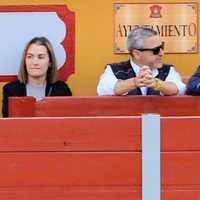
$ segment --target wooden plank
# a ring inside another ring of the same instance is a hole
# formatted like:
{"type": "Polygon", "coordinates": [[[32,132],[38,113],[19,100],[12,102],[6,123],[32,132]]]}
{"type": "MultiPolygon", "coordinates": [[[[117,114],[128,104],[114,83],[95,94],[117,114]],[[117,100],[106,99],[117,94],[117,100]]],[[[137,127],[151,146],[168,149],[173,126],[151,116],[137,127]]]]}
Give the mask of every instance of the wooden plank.
{"type": "Polygon", "coordinates": [[[175,191],[163,191],[161,194],[161,199],[164,200],[199,200],[200,196],[200,190],[179,190],[175,191]]]}
{"type": "Polygon", "coordinates": [[[171,185],[176,186],[185,185],[192,186],[190,185],[199,186],[200,184],[200,176],[199,172],[200,166],[200,152],[190,151],[192,152],[182,152],[162,153],[161,163],[162,185],[171,185]]]}
{"type": "Polygon", "coordinates": [[[80,152],[72,153],[33,153],[0,153],[0,187],[7,186],[78,186],[128,186],[140,184],[141,186],[141,159],[139,154],[131,153],[122,153],[114,152],[106,153],[100,152],[92,153],[84,153],[80,152]]]}
{"type": "MultiPolygon", "coordinates": [[[[141,186],[141,153],[121,152],[87,152],[89,153],[75,152],[62,153],[56,152],[42,153],[0,153],[0,187],[7,186],[22,186],[20,187],[29,186],[141,186]]],[[[200,165],[200,152],[179,152],[175,153],[162,153],[161,160],[161,176],[162,186],[182,186],[186,189],[191,189],[191,188],[200,190],[200,177],[199,173],[200,165]]]]}
{"type": "MultiPolygon", "coordinates": [[[[0,119],[1,134],[0,135],[0,151],[141,151],[141,117],[96,117],[98,118],[91,117],[85,118],[38,118],[0,119]]],[[[200,150],[200,117],[165,117],[161,119],[161,147],[162,151],[196,151],[200,150]]]]}
{"type": "MultiPolygon", "coordinates": [[[[113,200],[142,200],[141,195],[141,190],[136,190],[131,187],[117,187],[113,186],[111,187],[75,187],[77,188],[69,187],[40,187],[22,188],[18,187],[16,188],[10,187],[6,188],[0,188],[0,198],[4,200],[37,200],[64,200],[68,199],[73,200],[81,200],[85,199],[90,200],[102,200],[106,199],[113,200]]],[[[162,200],[174,200],[178,199],[185,200],[199,200],[200,196],[200,190],[162,190],[162,200]]]]}
{"type": "MultiPolygon", "coordinates": [[[[36,200],[34,199],[41,200],[64,200],[68,199],[73,200],[81,200],[85,199],[90,200],[100,200],[104,199],[115,200],[142,200],[140,192],[130,191],[124,190],[126,191],[116,191],[118,190],[113,191],[108,190],[104,191],[92,189],[84,191],[79,189],[74,191],[66,190],[62,189],[57,191],[55,188],[51,188],[51,190],[44,191],[43,192],[41,188],[37,188],[37,190],[29,191],[19,191],[19,187],[14,191],[0,191],[0,198],[4,200],[14,200],[12,199],[19,200],[36,200]]],[[[185,191],[180,190],[178,191],[163,191],[162,194],[162,200],[173,200],[177,199],[186,200],[199,200],[200,196],[200,191],[185,191]]]]}
{"type": "Polygon", "coordinates": [[[89,118],[84,118],[28,118],[24,119],[22,118],[16,119],[12,118],[8,119],[0,119],[1,134],[0,135],[0,151],[92,151],[119,150],[128,151],[134,149],[141,149],[141,118],[137,117],[101,117],[95,118],[91,117],[89,118]]]}
{"type": "Polygon", "coordinates": [[[36,200],[34,199],[41,200],[64,200],[68,199],[73,200],[81,200],[85,199],[90,200],[101,200],[105,199],[114,200],[119,200],[123,199],[128,200],[141,199],[141,189],[136,189],[132,187],[120,186],[111,186],[109,187],[36,187],[24,188],[16,187],[0,188],[0,199],[7,200],[36,200]]]}
{"type": "Polygon", "coordinates": [[[189,116],[193,115],[198,116],[200,112],[200,97],[188,96],[184,96],[165,96],[163,99],[163,96],[130,96],[100,97],[65,97],[61,98],[55,97],[47,97],[42,101],[36,103],[36,116],[136,116],[140,115],[144,113],[157,113],[163,116],[189,116]]]}
{"type": "MultiPolygon", "coordinates": [[[[25,101],[22,97],[21,103],[19,98],[11,97],[10,104],[10,117],[35,116],[55,116],[76,116],[74,117],[82,116],[135,116],[140,115],[144,113],[156,113],[162,116],[198,116],[200,112],[200,97],[194,96],[181,95],[179,96],[118,96],[104,96],[100,97],[92,96],[86,97],[81,96],[77,97],[46,97],[41,101],[35,102],[35,113],[29,108],[24,110],[24,101],[28,102],[28,96],[25,101]]],[[[30,99],[31,108],[33,107],[32,99],[30,99]]]]}
{"type": "Polygon", "coordinates": [[[36,99],[34,97],[28,96],[26,97],[9,97],[8,101],[9,105],[9,111],[8,109],[9,115],[10,116],[17,116],[30,117],[35,115],[35,107],[36,99]]]}
{"type": "Polygon", "coordinates": [[[196,151],[200,150],[200,125],[199,127],[200,121],[200,117],[163,117],[165,118],[161,118],[161,131],[162,137],[161,135],[162,143],[162,151],[196,151]]]}

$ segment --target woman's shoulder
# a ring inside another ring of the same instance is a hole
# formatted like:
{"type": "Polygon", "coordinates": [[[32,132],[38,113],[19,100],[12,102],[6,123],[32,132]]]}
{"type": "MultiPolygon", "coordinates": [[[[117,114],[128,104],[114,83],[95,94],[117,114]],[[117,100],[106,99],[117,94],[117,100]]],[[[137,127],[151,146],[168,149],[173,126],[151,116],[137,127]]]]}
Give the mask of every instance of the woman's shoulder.
{"type": "Polygon", "coordinates": [[[10,82],[5,85],[4,84],[3,90],[4,95],[6,93],[13,96],[26,96],[26,89],[25,84],[24,84],[19,81],[14,81],[10,82]]]}
{"type": "Polygon", "coordinates": [[[23,85],[19,80],[15,80],[17,81],[13,81],[8,83],[4,85],[4,88],[16,89],[16,87],[19,87],[23,85]]]}
{"type": "Polygon", "coordinates": [[[61,96],[65,95],[63,96],[70,96],[72,95],[71,91],[66,82],[58,80],[59,81],[57,81],[52,85],[53,89],[52,93],[55,93],[55,95],[61,96]]]}
{"type": "Polygon", "coordinates": [[[58,87],[68,87],[67,83],[63,81],[59,80],[57,81],[53,84],[53,86],[58,87]]]}
{"type": "Polygon", "coordinates": [[[66,85],[68,84],[64,81],[61,81],[60,80],[56,81],[53,85],[66,85]]]}

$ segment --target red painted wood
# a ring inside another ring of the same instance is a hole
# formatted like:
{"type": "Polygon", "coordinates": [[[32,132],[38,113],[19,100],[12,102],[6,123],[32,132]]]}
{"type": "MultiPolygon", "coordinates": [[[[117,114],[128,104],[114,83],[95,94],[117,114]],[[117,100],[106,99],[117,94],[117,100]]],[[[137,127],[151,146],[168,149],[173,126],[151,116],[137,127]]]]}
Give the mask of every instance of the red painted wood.
{"type": "MultiPolygon", "coordinates": [[[[0,187],[6,187],[10,186],[25,187],[38,186],[42,187],[51,186],[141,186],[141,153],[125,152],[75,152],[62,152],[64,153],[56,152],[45,152],[35,153],[31,152],[27,153],[21,152],[17,153],[1,153],[0,158],[0,187]]],[[[200,177],[199,173],[200,165],[200,152],[187,152],[183,153],[177,152],[175,153],[162,153],[161,160],[161,174],[162,186],[171,186],[175,187],[179,186],[179,190],[182,185],[184,190],[200,189],[200,177]]]]}
{"type": "MultiPolygon", "coordinates": [[[[42,200],[48,199],[55,200],[65,199],[76,200],[99,200],[103,199],[116,200],[126,199],[141,200],[141,123],[141,117],[83,117],[59,118],[20,118],[0,119],[0,199],[7,200],[15,199],[42,200]]],[[[162,194],[162,200],[200,200],[200,177],[199,173],[200,165],[200,142],[199,129],[200,117],[161,117],[161,137],[162,141],[161,168],[162,194]]]]}
{"type": "Polygon", "coordinates": [[[80,152],[62,153],[57,152],[37,153],[25,153],[1,153],[0,158],[0,187],[11,186],[25,187],[38,186],[42,187],[43,186],[122,186],[141,185],[141,160],[140,155],[136,153],[110,152],[92,152],[84,153],[80,152]]]}
{"type": "MultiPolygon", "coordinates": [[[[8,119],[0,119],[1,134],[0,135],[0,151],[141,151],[141,117],[88,117],[82,118],[40,118],[36,120],[35,118],[22,118],[16,119],[12,118],[8,119]]],[[[200,117],[186,117],[188,118],[175,117],[165,118],[161,118],[161,147],[162,151],[200,151],[200,117]]]]}
{"type": "Polygon", "coordinates": [[[192,152],[176,152],[162,153],[161,162],[162,186],[163,185],[169,185],[178,186],[182,185],[190,187],[191,186],[198,186],[198,190],[199,189],[200,183],[200,176],[199,172],[200,166],[200,152],[190,151],[192,152]]]}
{"type": "MultiPolygon", "coordinates": [[[[75,188],[71,187],[47,187],[43,188],[41,187],[37,188],[33,187],[29,188],[4,188],[0,190],[0,198],[4,200],[36,200],[34,199],[41,200],[64,200],[68,199],[73,200],[81,200],[85,199],[90,200],[105,200],[103,199],[110,200],[142,200],[141,195],[141,190],[135,190],[129,187],[117,187],[113,186],[111,187],[106,187],[102,188],[96,187],[86,187],[88,188],[78,187],[75,188]]],[[[161,194],[161,200],[199,200],[200,196],[200,190],[173,190],[171,191],[167,190],[163,190],[161,194]]]]}
{"type": "Polygon", "coordinates": [[[8,119],[0,119],[1,134],[0,135],[0,151],[120,151],[127,151],[135,149],[141,149],[141,118],[137,117],[107,117],[89,118],[84,118],[40,118],[36,120],[35,118],[22,118],[16,119],[12,118],[8,119]]]}
{"type": "Polygon", "coordinates": [[[165,118],[161,118],[161,139],[162,151],[178,151],[176,150],[183,151],[199,151],[200,149],[200,117],[174,117],[170,118],[164,117],[165,118]]]}
{"type": "MultiPolygon", "coordinates": [[[[198,116],[200,113],[200,97],[195,96],[133,96],[125,97],[121,96],[109,97],[100,97],[92,96],[90,97],[45,97],[43,101],[35,102],[35,114],[33,115],[30,109],[30,116],[93,116],[135,116],[140,115],[144,113],[158,113],[163,116],[198,116]]],[[[23,103],[19,104],[20,98],[11,97],[10,114],[9,116],[14,117],[20,117],[25,116],[24,112],[24,107],[23,103]],[[15,101],[18,101],[17,106],[15,105],[15,101]]],[[[26,98],[27,102],[28,100],[27,96],[26,98]]],[[[32,105],[32,99],[30,103],[32,105]]],[[[26,115],[28,111],[28,107],[26,113],[26,115]]]]}
{"type": "MultiPolygon", "coordinates": [[[[179,190],[175,191],[171,190],[173,191],[166,191],[162,192],[161,196],[161,200],[199,200],[200,198],[200,190],[179,190]]],[[[139,200],[138,198],[137,200],[139,200]]],[[[140,200],[142,200],[141,198],[140,200]]]]}
{"type": "Polygon", "coordinates": [[[136,190],[132,187],[121,186],[121,187],[112,186],[110,187],[47,187],[41,188],[43,187],[17,188],[3,188],[0,192],[0,199],[7,200],[28,200],[50,200],[48,199],[55,200],[64,200],[68,199],[73,200],[105,200],[103,199],[110,200],[123,200],[121,199],[128,200],[137,200],[141,199],[141,190],[136,190]]]}
{"type": "Polygon", "coordinates": [[[9,98],[9,116],[19,116],[23,115],[23,117],[31,117],[35,115],[35,103],[36,101],[34,97],[30,97],[30,96],[28,97],[15,97],[9,98]]]}

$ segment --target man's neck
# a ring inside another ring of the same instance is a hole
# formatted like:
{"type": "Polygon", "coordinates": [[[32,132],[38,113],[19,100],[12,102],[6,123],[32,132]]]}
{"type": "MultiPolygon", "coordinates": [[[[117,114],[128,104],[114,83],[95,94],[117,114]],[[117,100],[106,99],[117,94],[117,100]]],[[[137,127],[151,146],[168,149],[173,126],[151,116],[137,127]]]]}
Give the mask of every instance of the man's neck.
{"type": "Polygon", "coordinates": [[[132,59],[133,63],[139,67],[145,66],[144,65],[144,64],[136,60],[132,57],[132,59]]]}
{"type": "Polygon", "coordinates": [[[133,63],[139,67],[143,67],[145,65],[149,66],[152,71],[154,69],[150,66],[141,62],[137,60],[135,60],[132,56],[132,59],[133,63]]]}

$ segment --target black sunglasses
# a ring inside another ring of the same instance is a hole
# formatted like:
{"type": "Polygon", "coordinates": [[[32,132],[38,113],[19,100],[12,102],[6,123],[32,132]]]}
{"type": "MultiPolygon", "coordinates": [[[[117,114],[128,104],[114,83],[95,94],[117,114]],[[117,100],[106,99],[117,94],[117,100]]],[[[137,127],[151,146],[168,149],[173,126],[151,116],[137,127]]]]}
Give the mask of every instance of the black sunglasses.
{"type": "Polygon", "coordinates": [[[160,49],[164,50],[164,42],[162,42],[163,43],[159,46],[151,49],[149,48],[150,49],[147,48],[141,49],[137,49],[135,50],[144,51],[152,51],[154,55],[158,55],[160,51],[160,49]]]}

